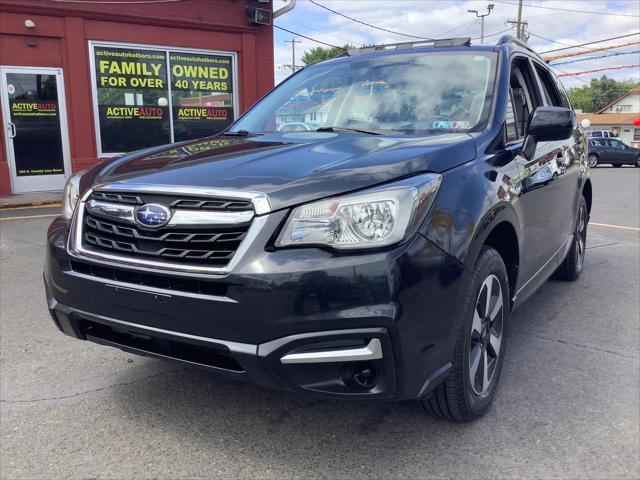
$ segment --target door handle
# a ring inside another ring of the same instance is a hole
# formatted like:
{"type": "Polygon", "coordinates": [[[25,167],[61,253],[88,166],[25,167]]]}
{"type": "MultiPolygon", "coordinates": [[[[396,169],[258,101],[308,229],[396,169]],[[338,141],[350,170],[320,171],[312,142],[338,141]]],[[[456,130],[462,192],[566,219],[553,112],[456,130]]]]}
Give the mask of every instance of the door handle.
{"type": "Polygon", "coordinates": [[[14,123],[10,122],[8,122],[9,138],[15,138],[16,136],[16,128],[14,123]]]}

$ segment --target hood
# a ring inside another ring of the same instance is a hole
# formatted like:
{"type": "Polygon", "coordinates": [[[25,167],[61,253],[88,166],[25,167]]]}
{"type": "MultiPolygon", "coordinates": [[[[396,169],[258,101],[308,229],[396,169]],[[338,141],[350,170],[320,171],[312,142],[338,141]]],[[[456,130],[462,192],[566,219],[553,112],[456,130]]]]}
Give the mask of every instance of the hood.
{"type": "Polygon", "coordinates": [[[216,188],[265,193],[268,197],[273,211],[294,205],[375,185],[423,172],[441,172],[471,160],[475,157],[475,142],[469,134],[438,134],[422,136],[378,136],[346,132],[302,132],[298,133],[268,134],[248,137],[218,136],[136,152],[102,165],[95,173],[94,183],[115,183],[143,185],[163,185],[216,188]]]}

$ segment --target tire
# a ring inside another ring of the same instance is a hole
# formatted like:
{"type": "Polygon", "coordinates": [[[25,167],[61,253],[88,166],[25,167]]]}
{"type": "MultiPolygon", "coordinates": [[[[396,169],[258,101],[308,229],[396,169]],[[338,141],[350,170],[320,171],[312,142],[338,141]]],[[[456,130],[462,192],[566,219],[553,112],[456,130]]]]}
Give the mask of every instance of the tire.
{"type": "Polygon", "coordinates": [[[459,322],[452,368],[446,381],[435,389],[429,398],[420,401],[427,412],[435,416],[458,422],[465,422],[479,418],[488,410],[497,389],[505,352],[507,327],[510,313],[510,296],[506,269],[503,261],[497,250],[484,246],[472,272],[469,287],[464,297],[459,322]],[[490,373],[487,377],[483,375],[485,370],[490,373]],[[489,300],[487,305],[487,291],[489,300]]]}
{"type": "Polygon", "coordinates": [[[594,154],[589,154],[588,157],[588,161],[590,168],[594,168],[598,165],[599,161],[599,159],[598,155],[594,154]]]}
{"type": "Polygon", "coordinates": [[[588,212],[585,198],[582,195],[575,224],[571,248],[566,257],[554,274],[554,278],[567,281],[575,281],[580,275],[583,269],[586,252],[586,239],[588,220],[588,212]]]}
{"type": "Polygon", "coordinates": [[[640,168],[640,156],[638,156],[638,158],[636,160],[635,164],[634,164],[636,168],[640,168]]]}

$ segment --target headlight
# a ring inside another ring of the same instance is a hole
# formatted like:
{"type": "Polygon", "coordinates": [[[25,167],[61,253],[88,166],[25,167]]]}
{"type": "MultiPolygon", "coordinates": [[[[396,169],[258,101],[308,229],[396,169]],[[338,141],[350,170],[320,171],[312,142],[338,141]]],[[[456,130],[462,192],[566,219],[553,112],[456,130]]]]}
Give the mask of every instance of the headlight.
{"type": "Polygon", "coordinates": [[[76,173],[67,179],[64,189],[63,198],[63,209],[62,214],[67,219],[71,219],[76,205],[78,201],[80,192],[80,183],[81,173],[76,173]]]}
{"type": "Polygon", "coordinates": [[[350,249],[383,247],[403,241],[413,235],[425,217],[434,199],[441,181],[441,176],[436,174],[424,174],[357,193],[306,204],[295,208],[289,217],[276,242],[277,247],[297,245],[310,245],[327,246],[338,249],[350,249]]]}

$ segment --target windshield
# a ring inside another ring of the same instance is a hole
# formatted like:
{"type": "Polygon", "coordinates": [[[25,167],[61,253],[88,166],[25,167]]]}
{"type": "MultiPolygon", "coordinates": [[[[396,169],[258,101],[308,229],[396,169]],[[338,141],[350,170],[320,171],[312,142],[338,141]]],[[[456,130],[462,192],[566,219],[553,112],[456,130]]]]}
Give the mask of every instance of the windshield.
{"type": "Polygon", "coordinates": [[[283,83],[260,102],[235,124],[230,131],[265,132],[289,132],[312,131],[327,127],[409,133],[440,130],[466,131],[481,128],[488,114],[494,77],[495,53],[456,52],[450,53],[395,54],[370,58],[352,57],[349,61],[320,64],[306,68],[283,83]]]}

